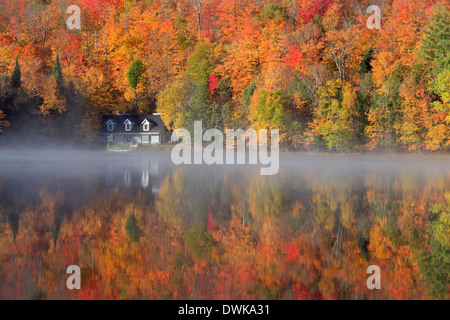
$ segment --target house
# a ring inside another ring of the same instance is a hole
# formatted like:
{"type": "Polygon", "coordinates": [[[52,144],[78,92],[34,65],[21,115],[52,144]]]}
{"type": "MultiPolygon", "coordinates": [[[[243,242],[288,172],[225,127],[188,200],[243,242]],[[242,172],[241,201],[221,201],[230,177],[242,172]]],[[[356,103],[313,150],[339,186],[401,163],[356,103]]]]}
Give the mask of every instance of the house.
{"type": "Polygon", "coordinates": [[[122,143],[145,144],[158,144],[170,142],[171,133],[164,124],[160,114],[156,114],[140,116],[125,114],[119,114],[117,115],[113,115],[103,116],[102,119],[99,142],[106,143],[122,143]]]}

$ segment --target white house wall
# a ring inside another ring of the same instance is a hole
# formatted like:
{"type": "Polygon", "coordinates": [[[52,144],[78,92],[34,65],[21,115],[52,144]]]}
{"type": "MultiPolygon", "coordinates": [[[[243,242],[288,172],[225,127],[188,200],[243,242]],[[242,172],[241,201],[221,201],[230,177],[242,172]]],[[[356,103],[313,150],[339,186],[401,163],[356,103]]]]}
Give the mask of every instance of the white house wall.
{"type": "Polygon", "coordinates": [[[121,133],[119,134],[101,134],[99,141],[101,142],[108,143],[116,143],[129,142],[141,144],[161,144],[161,134],[133,134],[121,133]]]}

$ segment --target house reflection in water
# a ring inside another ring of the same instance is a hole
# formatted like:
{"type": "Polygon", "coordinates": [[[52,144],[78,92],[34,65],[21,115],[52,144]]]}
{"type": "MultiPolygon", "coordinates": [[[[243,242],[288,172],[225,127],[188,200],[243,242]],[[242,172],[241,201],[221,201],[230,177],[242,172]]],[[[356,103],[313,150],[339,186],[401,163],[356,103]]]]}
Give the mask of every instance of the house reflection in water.
{"type": "Polygon", "coordinates": [[[124,184],[125,188],[129,188],[131,183],[131,174],[129,170],[126,170],[124,173],[124,184]]]}
{"type": "Polygon", "coordinates": [[[108,161],[106,173],[106,181],[107,187],[117,188],[134,189],[142,188],[142,189],[146,190],[150,188],[156,199],[157,194],[159,190],[159,184],[161,180],[159,176],[160,172],[160,160],[146,157],[141,160],[141,166],[124,165],[119,163],[113,163],[112,161],[108,161]]]}
{"type": "Polygon", "coordinates": [[[148,171],[143,170],[142,173],[141,182],[141,186],[143,189],[147,189],[147,188],[149,184],[149,175],[148,171]]]}

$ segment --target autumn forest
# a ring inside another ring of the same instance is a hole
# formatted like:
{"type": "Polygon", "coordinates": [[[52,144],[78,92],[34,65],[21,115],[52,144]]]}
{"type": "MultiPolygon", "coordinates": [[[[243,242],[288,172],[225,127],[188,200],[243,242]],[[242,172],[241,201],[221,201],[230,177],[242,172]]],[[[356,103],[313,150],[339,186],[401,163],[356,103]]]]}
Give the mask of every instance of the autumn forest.
{"type": "Polygon", "coordinates": [[[450,49],[449,12],[444,1],[430,0],[311,0],[70,0],[3,0],[0,9],[0,125],[2,141],[35,141],[39,136],[44,142],[62,139],[84,143],[96,140],[100,116],[122,112],[137,114],[161,113],[169,129],[185,128],[191,129],[195,120],[202,120],[206,128],[280,128],[282,146],[287,149],[310,151],[343,151],[358,152],[364,150],[431,152],[448,150],[450,145],[449,84],[450,79],[449,56],[450,49]],[[70,16],[66,8],[76,4],[81,10],[81,29],[69,29],[66,23],[70,16]],[[366,11],[371,4],[381,8],[381,28],[369,29],[366,24],[370,15],[366,11]]]}
{"type": "Polygon", "coordinates": [[[3,0],[0,4],[0,299],[171,299],[176,300],[227,299],[236,300],[395,299],[450,299],[450,5],[446,0],[3,0]],[[105,128],[102,116],[139,118],[158,112],[169,131],[182,128],[192,132],[195,121],[202,121],[204,129],[280,129],[279,172],[272,176],[261,176],[258,165],[175,165],[167,151],[174,145],[139,147],[134,151],[99,148],[99,132],[105,128]],[[66,270],[69,265],[80,266],[81,289],[68,288],[66,270]],[[373,264],[380,268],[381,289],[374,290],[367,285],[367,267],[373,264]],[[380,28],[368,25],[376,12],[367,9],[374,6],[380,10],[380,28]]]}

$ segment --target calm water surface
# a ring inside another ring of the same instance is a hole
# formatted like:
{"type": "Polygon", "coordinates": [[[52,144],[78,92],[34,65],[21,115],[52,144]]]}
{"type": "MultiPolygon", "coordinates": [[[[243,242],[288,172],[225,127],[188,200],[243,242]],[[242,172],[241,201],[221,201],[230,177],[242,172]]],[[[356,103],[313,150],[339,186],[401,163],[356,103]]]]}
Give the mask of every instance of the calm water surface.
{"type": "Polygon", "coordinates": [[[279,173],[275,176],[261,176],[258,166],[172,166],[169,153],[119,153],[68,151],[31,152],[27,151],[0,151],[0,299],[449,299],[450,277],[450,157],[387,156],[282,155],[279,173]],[[82,289],[73,291],[66,289],[66,268],[73,264],[80,266],[82,273],[82,289]],[[381,290],[368,290],[366,268],[377,264],[381,271],[381,290]]]}

